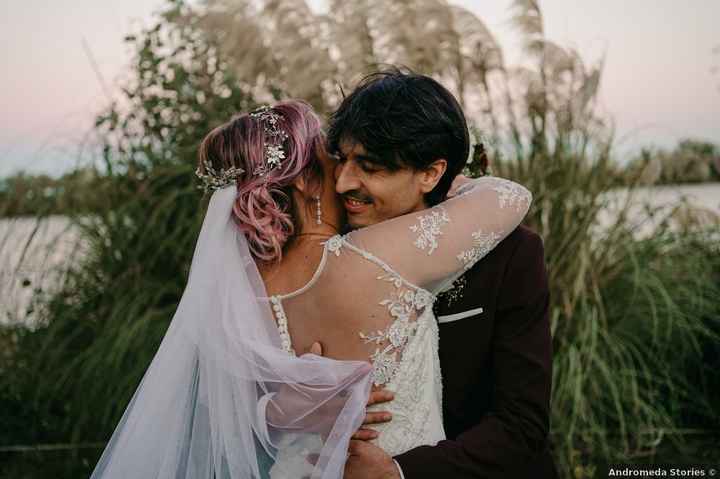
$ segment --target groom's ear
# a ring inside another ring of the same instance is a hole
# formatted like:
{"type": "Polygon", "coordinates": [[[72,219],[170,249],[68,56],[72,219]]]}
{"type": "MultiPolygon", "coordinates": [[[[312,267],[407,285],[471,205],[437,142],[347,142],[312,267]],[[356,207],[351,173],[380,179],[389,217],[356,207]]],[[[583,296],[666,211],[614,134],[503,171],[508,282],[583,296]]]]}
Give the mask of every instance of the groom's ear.
{"type": "Polygon", "coordinates": [[[421,192],[424,194],[433,190],[443,176],[447,168],[447,161],[441,158],[436,160],[427,167],[419,172],[420,174],[419,180],[421,192]]]}

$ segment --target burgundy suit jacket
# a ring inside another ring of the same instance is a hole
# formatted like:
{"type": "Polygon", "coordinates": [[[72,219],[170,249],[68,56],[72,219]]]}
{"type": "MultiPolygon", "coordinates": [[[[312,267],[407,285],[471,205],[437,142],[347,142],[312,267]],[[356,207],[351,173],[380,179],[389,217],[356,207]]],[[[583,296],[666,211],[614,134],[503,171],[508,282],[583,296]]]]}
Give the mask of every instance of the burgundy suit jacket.
{"type": "Polygon", "coordinates": [[[441,295],[435,307],[438,317],[452,318],[460,313],[475,310],[473,315],[440,324],[440,357],[442,373],[444,425],[447,439],[434,446],[421,446],[395,457],[406,479],[441,478],[557,478],[548,443],[552,348],[548,312],[549,293],[542,241],[538,235],[521,225],[484,258],[463,275],[466,284],[455,301],[448,298],[452,295],[441,295]]]}

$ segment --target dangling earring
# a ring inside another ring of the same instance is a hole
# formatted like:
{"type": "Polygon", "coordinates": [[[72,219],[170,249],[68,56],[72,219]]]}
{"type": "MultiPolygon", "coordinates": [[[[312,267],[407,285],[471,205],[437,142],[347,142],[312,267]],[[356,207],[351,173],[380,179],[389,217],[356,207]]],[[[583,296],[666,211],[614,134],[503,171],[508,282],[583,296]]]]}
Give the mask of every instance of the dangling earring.
{"type": "Polygon", "coordinates": [[[315,196],[316,204],[316,222],[317,226],[322,224],[321,215],[322,217],[321,205],[320,196],[315,196]]]}

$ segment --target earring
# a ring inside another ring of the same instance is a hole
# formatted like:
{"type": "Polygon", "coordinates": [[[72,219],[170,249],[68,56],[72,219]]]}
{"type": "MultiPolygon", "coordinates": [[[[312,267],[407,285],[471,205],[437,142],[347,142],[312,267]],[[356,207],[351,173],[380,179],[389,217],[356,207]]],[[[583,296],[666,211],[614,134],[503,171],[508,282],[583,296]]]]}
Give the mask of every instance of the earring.
{"type": "Polygon", "coordinates": [[[322,214],[321,207],[320,196],[315,196],[316,204],[316,224],[321,226],[322,222],[321,218],[322,214]]]}

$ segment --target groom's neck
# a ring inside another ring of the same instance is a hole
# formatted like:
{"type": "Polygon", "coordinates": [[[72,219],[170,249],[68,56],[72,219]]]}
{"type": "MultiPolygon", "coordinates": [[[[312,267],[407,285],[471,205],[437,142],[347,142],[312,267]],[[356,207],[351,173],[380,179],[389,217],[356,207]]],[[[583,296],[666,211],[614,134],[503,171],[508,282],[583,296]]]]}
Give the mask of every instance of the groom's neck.
{"type": "Polygon", "coordinates": [[[430,208],[429,207],[425,200],[423,199],[417,203],[415,207],[406,213],[406,214],[411,213],[422,211],[428,208],[430,208]]]}

